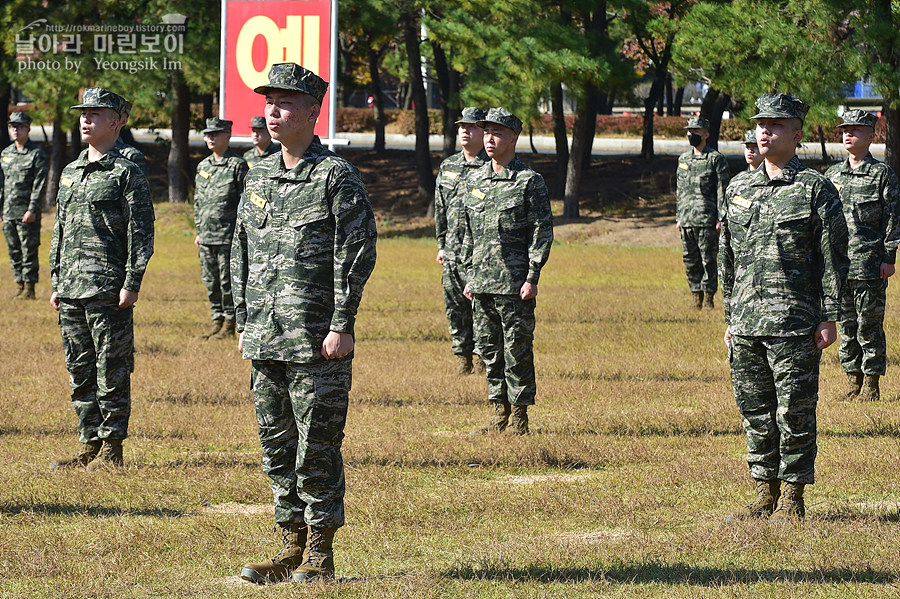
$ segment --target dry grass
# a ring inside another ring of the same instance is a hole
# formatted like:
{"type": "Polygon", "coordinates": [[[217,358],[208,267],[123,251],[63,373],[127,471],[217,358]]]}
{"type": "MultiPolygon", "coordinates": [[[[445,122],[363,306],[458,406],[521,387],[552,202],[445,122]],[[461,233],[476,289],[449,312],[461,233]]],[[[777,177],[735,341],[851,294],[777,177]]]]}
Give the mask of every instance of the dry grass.
{"type": "MultiPolygon", "coordinates": [[[[900,485],[897,363],[900,358],[897,286],[889,288],[888,335],[891,366],[884,388],[885,401],[871,405],[820,402],[818,482],[809,494],[809,521],[795,528],[722,521],[724,515],[749,497],[741,426],[731,395],[719,312],[689,313],[679,249],[667,241],[648,248],[585,244],[576,233],[555,246],[540,289],[536,346],[539,392],[530,438],[468,436],[488,416],[483,380],[454,377],[432,241],[426,238],[382,236],[377,267],[363,301],[345,450],[348,524],[336,538],[339,583],[301,591],[289,584],[257,589],[234,578],[243,562],[274,553],[269,488],[262,472],[246,365],[228,343],[202,343],[191,338],[207,325],[207,307],[184,207],[158,206],[158,243],[136,313],[137,355],[132,423],[124,472],[49,472],[50,460],[75,448],[75,428],[55,314],[46,303],[4,302],[0,309],[0,597],[448,597],[893,597],[900,594],[900,485]]],[[[823,363],[822,398],[828,398],[843,385],[834,349],[829,349],[823,363]]],[[[12,294],[12,281],[2,251],[0,298],[12,294]]],[[[50,238],[41,246],[44,265],[50,238]]]]}

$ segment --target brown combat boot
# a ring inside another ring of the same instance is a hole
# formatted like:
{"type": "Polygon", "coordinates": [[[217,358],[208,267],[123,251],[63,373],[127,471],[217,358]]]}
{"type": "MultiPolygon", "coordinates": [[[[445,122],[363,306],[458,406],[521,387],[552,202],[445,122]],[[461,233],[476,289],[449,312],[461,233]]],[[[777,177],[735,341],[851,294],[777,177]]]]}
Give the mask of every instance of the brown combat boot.
{"type": "Polygon", "coordinates": [[[481,435],[504,431],[508,425],[508,421],[511,411],[511,405],[507,402],[492,402],[491,403],[494,410],[494,415],[487,425],[472,431],[471,435],[481,435]]]}
{"type": "Polygon", "coordinates": [[[333,552],[333,540],[336,528],[322,528],[310,526],[308,534],[308,544],[306,553],[302,564],[293,571],[292,581],[301,583],[323,581],[332,581],[335,577],[335,572],[333,552]]]}
{"type": "Polygon", "coordinates": [[[486,366],[482,358],[478,355],[474,355],[473,359],[474,371],[477,374],[484,375],[486,371],[486,366]]]}
{"type": "Polygon", "coordinates": [[[224,319],[217,320],[213,320],[211,328],[205,333],[196,336],[196,339],[201,340],[207,340],[211,338],[221,331],[224,323],[224,319]]]}
{"type": "Polygon", "coordinates": [[[704,294],[701,290],[700,292],[692,292],[693,300],[693,308],[697,310],[701,310],[703,305],[704,294]]]}
{"type": "Polygon", "coordinates": [[[72,456],[61,459],[50,464],[50,469],[64,469],[84,467],[97,457],[101,450],[102,444],[100,440],[85,442],[80,449],[72,456]]]}
{"type": "Polygon", "coordinates": [[[880,401],[879,375],[870,375],[866,374],[864,376],[860,391],[857,399],[860,401],[880,401]]]}
{"type": "Polygon", "coordinates": [[[36,300],[35,288],[36,282],[26,282],[24,292],[20,299],[29,300],[36,300]]]}
{"type": "Polygon", "coordinates": [[[512,416],[509,427],[508,432],[514,435],[525,435],[529,434],[528,416],[527,411],[528,405],[515,405],[512,409],[512,416]]]}
{"type": "Polygon", "coordinates": [[[473,354],[460,354],[456,356],[457,360],[457,374],[463,376],[468,375],[473,373],[473,354]]]}
{"type": "Polygon", "coordinates": [[[704,294],[704,300],[703,307],[710,309],[715,309],[714,298],[715,293],[707,290],[704,294]]]}
{"type": "Polygon", "coordinates": [[[16,293],[12,296],[15,299],[20,299],[24,292],[25,285],[24,282],[17,281],[16,284],[17,289],[16,293]]]}
{"type": "Polygon", "coordinates": [[[848,385],[847,389],[843,394],[839,396],[839,401],[851,401],[858,398],[863,382],[863,374],[860,372],[847,372],[848,385]]]}
{"type": "Polygon", "coordinates": [[[785,482],[778,506],[771,516],[771,521],[782,522],[797,522],[801,520],[805,517],[805,507],[803,495],[805,484],[801,483],[793,483],[785,482]]]}
{"type": "Polygon", "coordinates": [[[240,574],[241,578],[258,584],[277,583],[290,579],[291,574],[303,561],[303,555],[307,539],[307,526],[303,523],[277,523],[274,530],[280,529],[282,535],[283,545],[281,550],[271,559],[257,563],[248,563],[243,566],[240,574]]]}
{"type": "Polygon", "coordinates": [[[118,468],[124,466],[123,453],[123,439],[104,439],[102,448],[96,459],[88,465],[87,470],[97,470],[103,468],[118,468]]]}
{"type": "Polygon", "coordinates": [[[219,331],[210,337],[212,339],[232,339],[235,337],[236,329],[236,323],[234,319],[225,319],[219,331]]]}
{"type": "Polygon", "coordinates": [[[756,498],[750,503],[744,507],[739,509],[732,515],[734,519],[748,520],[757,519],[764,519],[770,517],[774,511],[780,495],[780,489],[781,481],[776,479],[770,481],[754,479],[756,488],[756,498]]]}

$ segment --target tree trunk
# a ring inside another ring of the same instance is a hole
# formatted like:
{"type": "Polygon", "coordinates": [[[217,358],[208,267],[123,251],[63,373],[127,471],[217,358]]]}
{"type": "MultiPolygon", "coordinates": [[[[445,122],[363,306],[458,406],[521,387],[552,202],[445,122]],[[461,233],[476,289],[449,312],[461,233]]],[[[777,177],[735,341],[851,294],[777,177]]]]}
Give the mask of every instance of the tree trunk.
{"type": "Polygon", "coordinates": [[[188,137],[190,126],[190,93],[181,71],[175,70],[172,74],[172,93],[174,101],[171,124],[172,128],[172,137],[167,165],[169,185],[169,201],[175,203],[184,203],[188,201],[189,179],[188,171],[189,161],[189,154],[188,137]]]}
{"type": "Polygon", "coordinates": [[[585,142],[583,145],[582,170],[586,171],[590,168],[592,161],[592,151],[593,141],[596,131],[596,122],[599,100],[596,87],[590,83],[587,87],[587,113],[585,119],[585,142]]]}
{"type": "Polygon", "coordinates": [[[584,145],[590,142],[587,138],[587,120],[590,112],[589,99],[586,97],[579,101],[576,111],[573,132],[572,147],[569,158],[566,179],[563,216],[567,218],[576,218],[580,215],[578,193],[579,195],[581,177],[583,172],[582,165],[584,154],[584,145]]]}
{"type": "Polygon", "coordinates": [[[662,97],[665,71],[655,78],[651,86],[648,97],[644,101],[645,109],[643,119],[642,144],[641,157],[646,160],[652,160],[654,157],[654,118],[653,109],[662,97]]]}
{"type": "MultiPolygon", "coordinates": [[[[10,86],[5,78],[0,78],[0,103],[8,114],[9,110],[11,97],[10,92],[10,86]]],[[[8,127],[0,127],[0,148],[5,148],[12,142],[9,136],[8,127]]],[[[2,44],[0,44],[0,65],[5,61],[5,54],[3,50],[2,44]]]]}
{"type": "Polygon", "coordinates": [[[380,60],[380,54],[370,47],[368,54],[368,62],[369,72],[373,88],[374,118],[375,136],[374,151],[378,154],[384,154],[386,149],[385,132],[386,121],[383,96],[381,92],[381,81],[379,68],[380,60]]]}
{"type": "Polygon", "coordinates": [[[699,116],[709,119],[713,111],[714,106],[719,97],[720,92],[713,87],[709,87],[705,96],[701,104],[699,116]]]}
{"type": "Polygon", "coordinates": [[[674,102],[673,79],[671,74],[667,74],[665,82],[665,90],[666,106],[667,110],[666,114],[669,116],[673,116],[674,110],[674,102]]]}
{"type": "Polygon", "coordinates": [[[893,104],[889,106],[886,101],[883,107],[882,114],[886,121],[885,159],[885,163],[889,166],[896,172],[900,172],[900,109],[893,104]]]}
{"type": "Polygon", "coordinates": [[[416,141],[415,148],[415,160],[418,186],[417,193],[419,199],[428,207],[427,212],[429,216],[433,215],[434,175],[431,165],[429,142],[429,127],[426,97],[422,73],[418,21],[415,13],[408,13],[403,16],[403,28],[408,60],[408,65],[412,100],[414,104],[416,141]]]}
{"type": "Polygon", "coordinates": [[[204,94],[202,97],[202,104],[204,124],[207,119],[217,116],[213,114],[213,94],[204,94]]]}
{"type": "Polygon", "coordinates": [[[82,143],[80,131],[80,118],[76,118],[74,124],[70,133],[71,137],[71,160],[76,160],[82,151],[82,143]]]}
{"type": "Polygon", "coordinates": [[[442,155],[445,159],[456,151],[456,132],[455,117],[458,111],[451,83],[451,71],[449,67],[446,54],[442,46],[436,42],[432,42],[435,69],[442,102],[443,140],[442,155]]]}
{"type": "Polygon", "coordinates": [[[682,116],[682,111],[683,99],[685,90],[684,86],[680,86],[676,91],[675,95],[673,111],[673,116],[682,116]]]}
{"type": "Polygon", "coordinates": [[[557,83],[551,87],[551,102],[556,150],[556,180],[551,194],[555,197],[563,197],[565,192],[569,151],[563,103],[563,93],[561,83],[557,83]]]}
{"type": "Polygon", "coordinates": [[[56,114],[53,121],[53,131],[51,144],[51,148],[46,187],[45,206],[49,207],[55,204],[59,188],[59,182],[62,170],[67,162],[66,157],[66,134],[63,128],[62,123],[64,117],[62,107],[58,105],[56,114]]]}
{"type": "Polygon", "coordinates": [[[708,142],[713,149],[718,149],[718,144],[721,127],[722,117],[725,110],[730,106],[731,100],[730,96],[724,93],[720,93],[717,98],[708,117],[710,124],[710,136],[708,142]]]}

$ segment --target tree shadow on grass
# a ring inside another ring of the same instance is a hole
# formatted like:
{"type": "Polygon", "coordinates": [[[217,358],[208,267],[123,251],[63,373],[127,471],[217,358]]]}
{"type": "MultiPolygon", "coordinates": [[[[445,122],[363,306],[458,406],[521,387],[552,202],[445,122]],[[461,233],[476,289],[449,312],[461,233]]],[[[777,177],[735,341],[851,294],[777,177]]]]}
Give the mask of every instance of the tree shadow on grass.
{"type": "Polygon", "coordinates": [[[435,238],[435,231],[434,224],[410,228],[393,228],[379,231],[378,234],[379,239],[396,238],[408,238],[412,239],[431,238],[435,238]]]}
{"type": "Polygon", "coordinates": [[[624,584],[646,584],[658,583],[712,587],[763,582],[812,583],[832,584],[841,583],[896,584],[900,579],[900,572],[868,569],[862,570],[835,568],[809,570],[791,569],[761,569],[698,567],[680,563],[671,564],[647,563],[635,565],[621,565],[595,569],[587,568],[556,567],[543,565],[528,567],[489,567],[476,570],[468,566],[443,573],[448,577],[466,580],[499,580],[513,582],[569,583],[601,580],[624,584]]]}
{"type": "Polygon", "coordinates": [[[140,516],[163,518],[179,518],[193,515],[193,513],[177,510],[162,508],[134,509],[89,505],[64,504],[52,503],[42,504],[0,504],[0,514],[12,516],[26,514],[53,516],[78,516],[101,517],[140,516]]]}

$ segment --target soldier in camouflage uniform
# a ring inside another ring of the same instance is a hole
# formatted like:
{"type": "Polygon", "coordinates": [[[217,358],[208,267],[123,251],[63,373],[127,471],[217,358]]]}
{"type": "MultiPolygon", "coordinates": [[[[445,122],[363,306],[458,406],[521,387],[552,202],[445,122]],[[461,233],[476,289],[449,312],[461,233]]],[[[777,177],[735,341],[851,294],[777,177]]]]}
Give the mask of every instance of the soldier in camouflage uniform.
{"type": "Polygon", "coordinates": [[[804,486],[813,483],[816,451],[816,410],[821,350],[835,342],[841,292],[847,272],[847,228],[835,188],[824,176],[803,165],[795,155],[808,105],[786,94],[766,94],[757,99],[756,134],[765,163],[729,187],[723,211],[721,263],[727,342],[734,393],[746,433],[750,473],[756,484],[757,499],[735,515],[746,518],[799,519],[805,515],[804,486]]]}
{"type": "Polygon", "coordinates": [[[345,478],[341,453],[351,380],[355,320],[364,286],[375,265],[375,220],[361,176],[349,162],[323,147],[313,131],[328,84],[311,72],[293,63],[274,64],[269,73],[269,83],[254,90],[266,96],[266,118],[273,136],[282,143],[281,154],[268,157],[250,171],[242,197],[232,251],[232,268],[240,347],[244,358],[252,361],[252,385],[263,455],[263,468],[270,479],[275,502],[275,518],[283,538],[283,549],[270,560],[244,565],[241,577],[256,582],[329,580],[334,577],[333,536],[344,523],[345,478]]]}
{"type": "Polygon", "coordinates": [[[87,88],[82,103],[71,108],[81,110],[81,134],[90,147],[62,170],[50,254],[52,287],[51,304],[58,311],[67,368],[69,372],[73,405],[79,420],[78,430],[82,447],[73,457],[57,461],[51,467],[57,468],[102,465],[122,465],[122,442],[127,436],[131,406],[130,378],[133,367],[133,305],[137,301],[144,273],[153,251],[154,231],[154,213],[146,180],[138,167],[113,151],[125,99],[103,88],[87,88]]]}
{"type": "Polygon", "coordinates": [[[496,413],[487,426],[475,432],[503,431],[508,427],[515,434],[527,434],[529,430],[527,408],[535,403],[536,389],[533,355],[536,298],[541,270],[548,258],[553,239],[552,217],[547,189],[542,176],[516,159],[515,148],[522,125],[518,118],[502,108],[491,108],[484,120],[477,124],[484,129],[484,147],[491,160],[468,177],[469,191],[465,198],[464,263],[466,267],[466,296],[473,300],[475,325],[476,351],[485,363],[489,399],[496,413]]]}
{"type": "MultiPolygon", "coordinates": [[[[136,148],[127,144],[118,136],[116,142],[114,149],[125,158],[131,161],[137,165],[149,183],[149,166],[143,153],[136,148]]],[[[127,123],[132,107],[131,102],[126,101],[126,105],[123,110],[122,122],[119,129],[119,135],[127,123]]]]}
{"type": "Polygon", "coordinates": [[[9,131],[13,142],[0,153],[0,215],[17,289],[14,297],[18,299],[35,299],[35,286],[39,279],[38,248],[40,244],[40,226],[42,202],[47,172],[45,151],[29,139],[31,119],[23,112],[14,112],[9,119],[9,131]]]}
{"type": "Polygon", "coordinates": [[[763,161],[763,157],[759,152],[759,148],[757,142],[755,129],[745,130],[744,141],[744,157],[749,169],[739,173],[732,178],[729,183],[729,187],[736,185],[745,178],[751,175],[759,166],[763,161]]]}
{"type": "Polygon", "coordinates": [[[221,339],[234,337],[235,331],[235,317],[230,268],[231,246],[238,206],[248,168],[246,163],[239,155],[229,148],[232,122],[217,118],[209,118],[203,132],[206,143],[212,153],[198,164],[195,178],[194,217],[197,234],[194,241],[199,250],[201,269],[201,277],[206,287],[211,307],[212,329],[199,337],[205,339],[215,338],[221,339]]]}
{"type": "Polygon", "coordinates": [[[718,286],[716,261],[722,201],[730,179],[730,171],[724,156],[707,145],[709,124],[705,118],[692,117],[685,128],[692,150],[679,155],[677,170],[676,226],[681,236],[684,262],[695,309],[714,308],[714,296],[718,286]]]}
{"type": "Polygon", "coordinates": [[[839,353],[842,366],[848,378],[848,389],[841,399],[880,400],[879,377],[884,375],[886,367],[886,343],[883,325],[888,278],[894,274],[897,246],[900,239],[900,191],[895,173],[889,166],[874,159],[868,150],[873,140],[877,116],[861,110],[849,110],[844,113],[841,127],[844,146],[850,154],[847,160],[828,169],[824,175],[838,188],[849,233],[849,249],[850,269],[843,295],[840,328],[841,341],[839,353]]]}
{"type": "Polygon", "coordinates": [[[250,169],[254,168],[260,161],[267,157],[280,152],[282,146],[277,142],[273,142],[266,126],[265,118],[260,116],[256,116],[251,118],[251,140],[253,147],[248,150],[243,154],[243,158],[250,169]]]}
{"type": "MultiPolygon", "coordinates": [[[[490,160],[483,148],[483,131],[475,124],[485,118],[484,110],[474,107],[463,108],[462,117],[456,123],[462,151],[447,158],[441,163],[435,185],[435,225],[438,248],[437,261],[443,268],[442,281],[446,311],[452,342],[452,349],[459,362],[458,372],[465,375],[474,372],[473,360],[474,348],[472,301],[464,296],[465,282],[463,268],[460,262],[465,225],[463,216],[467,176],[490,160]]],[[[483,371],[483,362],[479,359],[479,370],[483,371]]]]}

